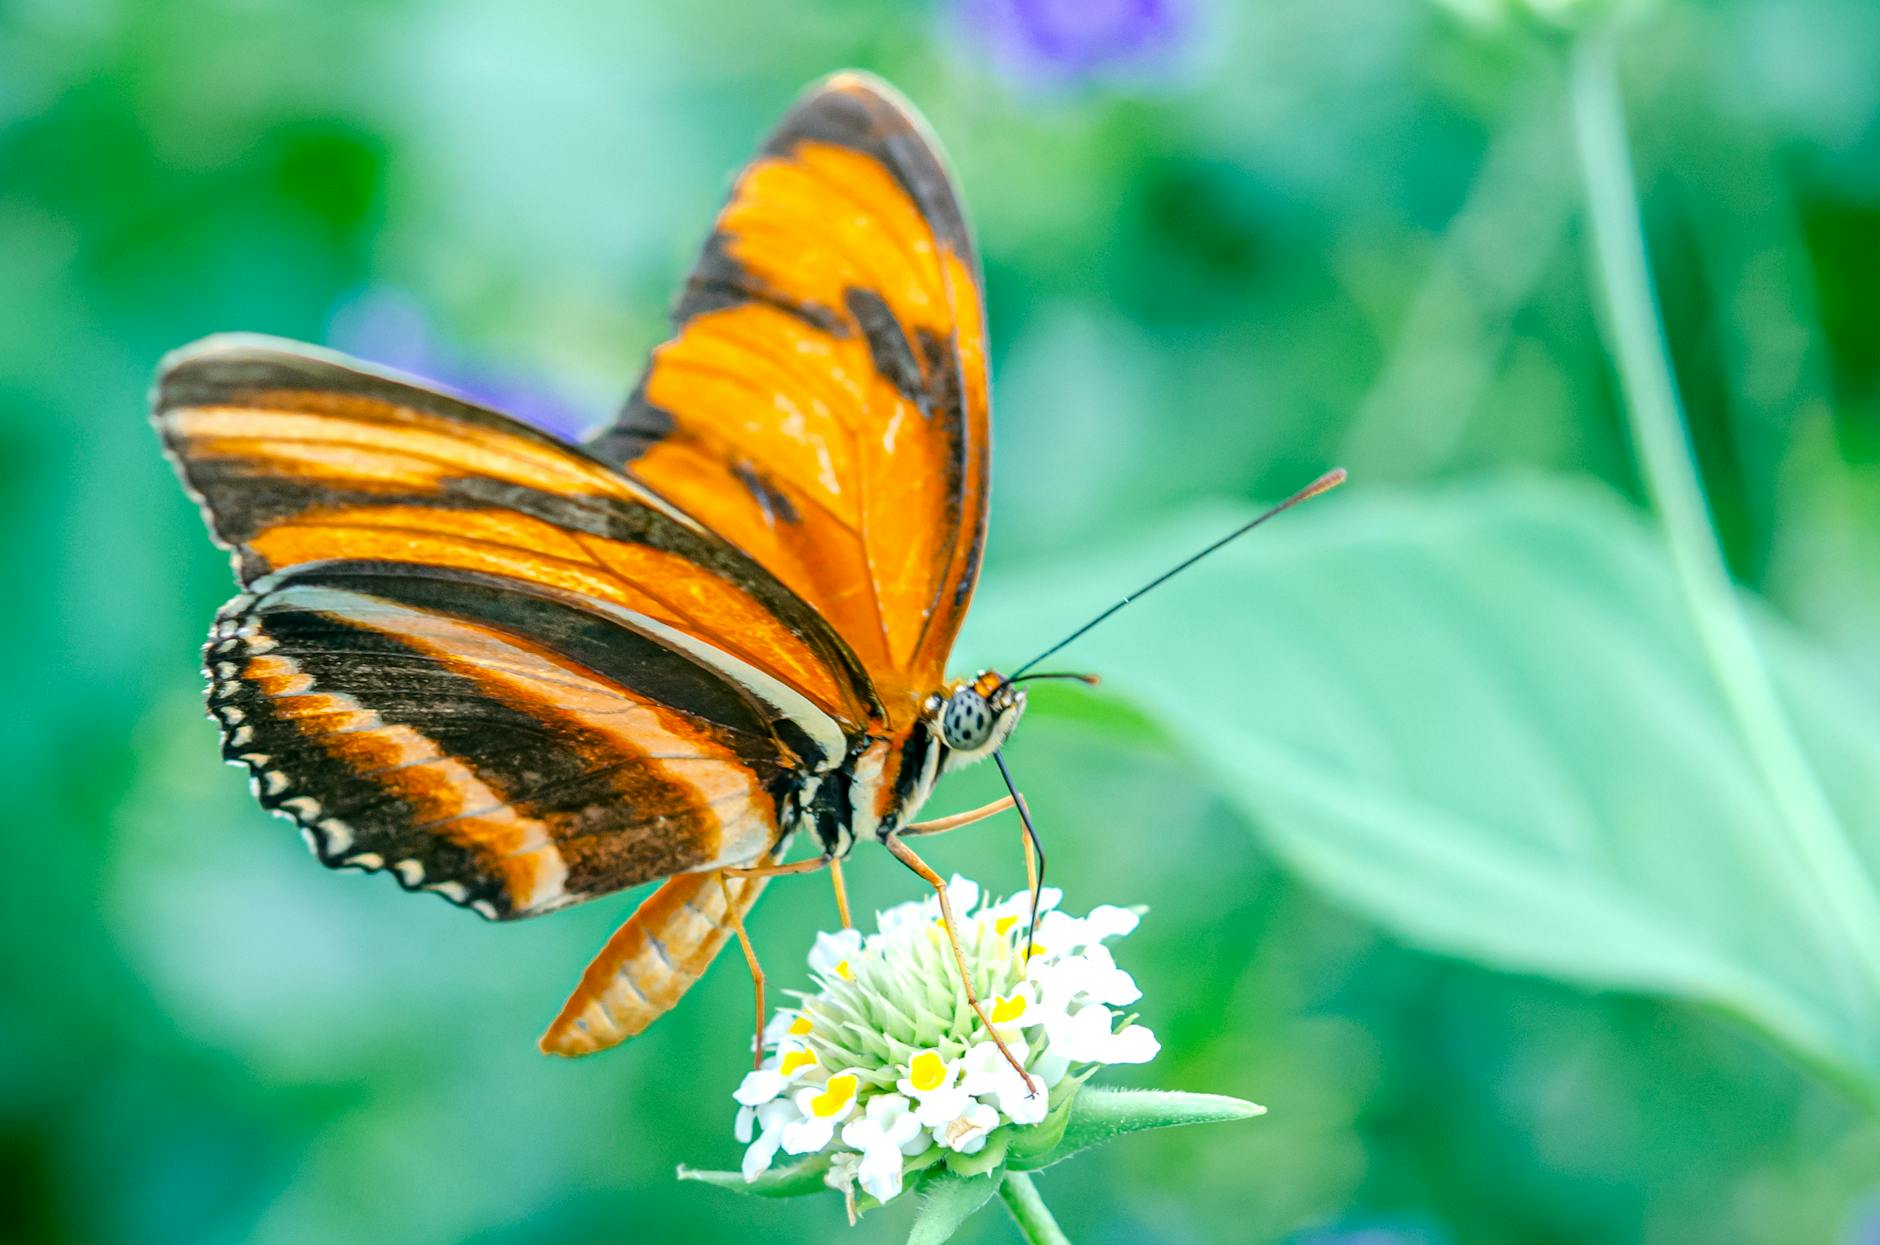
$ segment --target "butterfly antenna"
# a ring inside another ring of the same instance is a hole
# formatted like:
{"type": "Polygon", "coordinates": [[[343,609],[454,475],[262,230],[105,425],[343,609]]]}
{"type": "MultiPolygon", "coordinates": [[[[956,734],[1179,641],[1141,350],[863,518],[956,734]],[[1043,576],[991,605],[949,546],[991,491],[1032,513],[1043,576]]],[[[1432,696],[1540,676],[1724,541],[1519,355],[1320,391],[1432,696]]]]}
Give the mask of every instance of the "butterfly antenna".
{"type": "Polygon", "coordinates": [[[1037,834],[1029,816],[1028,808],[1011,775],[1001,749],[994,751],[993,756],[1019,814],[1025,835],[1037,860],[1037,869],[1032,881],[1030,913],[1027,930],[1027,949],[1025,963],[1029,963],[1033,950],[1038,911],[1045,871],[1045,856],[1037,834]]]}
{"type": "Polygon", "coordinates": [[[1119,600],[1036,657],[1020,666],[1008,681],[1016,681],[1032,668],[1078,639],[1129,604],[1275,516],[1306,500],[1326,492],[1344,482],[1347,474],[1344,468],[1335,468],[1283,501],[1214,542],[1119,600]]]}
{"type": "Polygon", "coordinates": [[[1093,686],[1098,685],[1101,681],[1100,677],[1093,673],[1059,672],[1036,672],[1006,679],[1005,683],[1015,683],[1024,681],[1057,679],[1078,681],[1093,686]]]}

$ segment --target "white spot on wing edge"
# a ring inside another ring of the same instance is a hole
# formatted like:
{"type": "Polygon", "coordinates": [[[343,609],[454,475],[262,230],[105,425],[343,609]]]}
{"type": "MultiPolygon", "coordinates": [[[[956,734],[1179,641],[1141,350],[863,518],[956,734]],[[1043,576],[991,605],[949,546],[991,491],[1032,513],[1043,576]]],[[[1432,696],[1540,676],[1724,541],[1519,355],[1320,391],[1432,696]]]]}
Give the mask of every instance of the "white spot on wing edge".
{"type": "Polygon", "coordinates": [[[320,822],[320,828],[326,837],[328,853],[337,855],[346,851],[353,845],[354,836],[350,826],[336,818],[327,818],[320,822]]]}

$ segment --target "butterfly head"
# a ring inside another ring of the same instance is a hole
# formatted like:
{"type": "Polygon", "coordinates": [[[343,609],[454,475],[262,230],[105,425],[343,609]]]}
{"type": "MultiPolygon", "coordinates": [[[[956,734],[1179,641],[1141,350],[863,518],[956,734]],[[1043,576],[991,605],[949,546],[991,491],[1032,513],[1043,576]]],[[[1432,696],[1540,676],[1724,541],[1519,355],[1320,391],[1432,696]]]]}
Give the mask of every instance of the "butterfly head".
{"type": "Polygon", "coordinates": [[[957,765],[980,759],[1003,744],[1025,709],[1026,692],[995,672],[983,671],[970,680],[962,680],[930,699],[930,709],[942,740],[951,754],[950,763],[957,765]]]}

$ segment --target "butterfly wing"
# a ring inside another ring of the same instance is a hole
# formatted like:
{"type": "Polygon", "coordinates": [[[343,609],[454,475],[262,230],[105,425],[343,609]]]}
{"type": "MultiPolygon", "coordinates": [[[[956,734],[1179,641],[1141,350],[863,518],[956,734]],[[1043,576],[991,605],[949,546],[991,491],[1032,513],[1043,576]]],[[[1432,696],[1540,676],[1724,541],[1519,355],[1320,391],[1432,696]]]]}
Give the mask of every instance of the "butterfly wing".
{"type": "Polygon", "coordinates": [[[262,803],[295,818],[328,865],[391,870],[407,888],[426,887],[493,918],[532,915],[658,877],[766,858],[796,778],[839,761],[848,725],[873,713],[866,680],[839,639],[772,577],[652,493],[578,451],[512,420],[315,351],[252,339],[219,339],[178,354],[159,378],[155,419],[165,444],[248,590],[223,609],[206,651],[212,711],[223,727],[225,755],[250,767],[262,803]]]}
{"type": "Polygon", "coordinates": [[[818,611],[863,662],[894,727],[907,725],[922,698],[942,683],[946,658],[976,582],[987,515],[988,395],[979,273],[957,195],[933,141],[911,107],[876,79],[843,72],[807,92],[739,177],[675,310],[676,335],[655,350],[647,373],[617,421],[590,444],[594,452],[665,495],[759,562],[818,611]]]}

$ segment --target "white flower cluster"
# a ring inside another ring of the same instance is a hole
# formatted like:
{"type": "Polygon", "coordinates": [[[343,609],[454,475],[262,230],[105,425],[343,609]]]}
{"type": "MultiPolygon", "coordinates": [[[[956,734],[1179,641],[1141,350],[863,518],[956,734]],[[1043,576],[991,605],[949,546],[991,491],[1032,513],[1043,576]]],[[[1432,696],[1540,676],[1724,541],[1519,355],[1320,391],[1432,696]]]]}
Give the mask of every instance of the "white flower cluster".
{"type": "Polygon", "coordinates": [[[1028,893],[981,906],[979,886],[955,875],[949,886],[968,968],[995,1032],[1030,1075],[1031,1085],[1008,1063],[965,1001],[935,898],[899,905],[877,915],[878,931],[864,937],[857,929],[819,935],[808,961],[819,990],[777,1014],[765,1030],[766,1058],[738,1087],[737,1137],[748,1144],[741,1170],[754,1182],[778,1156],[832,1153],[828,1183],[852,1194],[855,1185],[882,1203],[902,1192],[905,1172],[946,1154],[977,1155],[1001,1127],[1036,1125],[1081,1082],[1089,1065],[1146,1062],[1160,1049],[1151,1031],[1112,1010],[1136,1001],[1141,993],[1103,944],[1136,928],[1133,911],[1102,905],[1080,919],[1056,910],[1061,892],[1045,888],[1029,963],[1025,943],[1028,893]]]}

